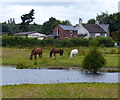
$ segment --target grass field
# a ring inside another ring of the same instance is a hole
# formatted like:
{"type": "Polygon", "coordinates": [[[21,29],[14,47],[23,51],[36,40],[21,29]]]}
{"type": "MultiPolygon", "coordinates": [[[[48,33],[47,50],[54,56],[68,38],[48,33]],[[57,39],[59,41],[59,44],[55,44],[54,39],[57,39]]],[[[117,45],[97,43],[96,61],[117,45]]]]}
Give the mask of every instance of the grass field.
{"type": "MultiPolygon", "coordinates": [[[[97,83],[96,83],[65,83],[61,84],[33,84],[13,85],[8,85],[2,86],[2,94],[3,98],[118,98],[118,84],[97,83]]],[[[60,55],[55,56],[57,57],[49,58],[49,51],[53,48],[51,47],[44,47],[43,50],[43,55],[42,59],[33,60],[29,60],[30,53],[32,49],[32,48],[9,48],[0,48],[1,49],[2,49],[2,64],[5,65],[9,65],[14,66],[18,68],[36,68],[55,67],[77,67],[81,66],[83,60],[85,56],[88,53],[89,49],[85,47],[76,47],[79,51],[79,52],[78,56],[71,59],[69,57],[70,50],[74,49],[72,48],[63,48],[64,50],[64,56],[62,57],[58,56],[60,55]]],[[[107,60],[107,64],[103,67],[110,68],[118,68],[118,59],[117,48],[100,48],[100,50],[104,55],[105,59],[107,60]]]]}
{"type": "Polygon", "coordinates": [[[2,88],[3,98],[118,98],[118,84],[114,84],[100,83],[65,83],[63,84],[34,84],[18,85],[11,85],[3,86],[2,88]]]}
{"type": "MultiPolygon", "coordinates": [[[[1,49],[2,49],[2,65],[9,65],[14,66],[18,68],[36,68],[53,67],[74,67],[78,66],[77,67],[81,66],[83,60],[85,55],[88,53],[89,49],[85,47],[76,47],[79,51],[79,52],[78,56],[73,58],[74,59],[70,59],[69,56],[70,50],[74,49],[72,48],[64,48],[64,56],[62,57],[60,57],[57,53],[56,57],[52,57],[52,58],[49,57],[49,53],[52,48],[53,47],[44,47],[43,50],[43,56],[41,60],[41,58],[37,58],[37,60],[29,60],[29,58],[32,48],[28,48],[22,49],[18,48],[0,48],[1,49]]],[[[118,64],[118,59],[117,48],[100,48],[100,50],[104,55],[105,58],[107,62],[105,66],[104,67],[112,68],[116,68],[119,67],[118,64]]]]}

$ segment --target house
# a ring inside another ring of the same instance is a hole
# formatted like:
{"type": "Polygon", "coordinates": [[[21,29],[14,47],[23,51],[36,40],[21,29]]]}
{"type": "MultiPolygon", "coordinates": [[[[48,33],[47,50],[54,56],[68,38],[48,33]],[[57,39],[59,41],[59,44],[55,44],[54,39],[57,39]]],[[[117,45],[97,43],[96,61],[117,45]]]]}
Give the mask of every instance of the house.
{"type": "Polygon", "coordinates": [[[32,38],[37,37],[38,39],[42,39],[41,40],[47,37],[47,35],[36,32],[22,32],[18,33],[12,34],[12,36],[17,36],[30,37],[34,37],[32,38]]]}
{"type": "Polygon", "coordinates": [[[74,38],[78,37],[77,29],[75,28],[71,25],[57,25],[53,30],[53,34],[55,38],[60,39],[60,40],[66,38],[74,38]]]}
{"type": "Polygon", "coordinates": [[[86,24],[82,23],[82,19],[80,17],[79,19],[79,25],[78,23],[75,27],[78,31],[78,36],[81,37],[89,38],[90,37],[105,37],[109,36],[109,25],[107,24],[100,24],[98,20],[97,19],[95,24],[86,24]]]}

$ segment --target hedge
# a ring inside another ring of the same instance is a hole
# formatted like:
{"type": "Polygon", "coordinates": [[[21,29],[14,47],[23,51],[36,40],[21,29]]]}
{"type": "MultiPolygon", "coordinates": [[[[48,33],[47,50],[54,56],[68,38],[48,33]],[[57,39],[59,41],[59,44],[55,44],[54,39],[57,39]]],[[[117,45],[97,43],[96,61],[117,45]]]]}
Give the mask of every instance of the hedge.
{"type": "MultiPolygon", "coordinates": [[[[68,47],[83,46],[88,47],[90,42],[92,39],[90,38],[91,39],[81,38],[65,39],[61,40],[51,39],[46,39],[40,40],[36,38],[30,38],[26,37],[14,36],[3,35],[2,38],[2,46],[5,47],[9,46],[26,47],[41,46],[47,46],[62,47],[68,47]]],[[[100,46],[113,47],[115,42],[115,41],[110,38],[100,37],[95,39],[99,40],[98,41],[98,46],[100,46]]]]}

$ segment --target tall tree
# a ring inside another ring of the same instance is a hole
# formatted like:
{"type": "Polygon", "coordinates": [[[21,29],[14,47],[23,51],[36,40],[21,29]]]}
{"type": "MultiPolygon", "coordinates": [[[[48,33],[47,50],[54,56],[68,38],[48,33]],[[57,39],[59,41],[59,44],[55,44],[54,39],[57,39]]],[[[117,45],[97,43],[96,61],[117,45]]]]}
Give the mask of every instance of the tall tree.
{"type": "Polygon", "coordinates": [[[53,33],[53,29],[59,24],[70,25],[71,24],[68,20],[62,21],[55,19],[57,18],[52,17],[48,19],[50,20],[45,22],[44,22],[42,26],[41,32],[45,34],[52,34],[53,33]]]}
{"type": "Polygon", "coordinates": [[[87,23],[91,24],[95,24],[95,19],[90,19],[90,21],[89,19],[87,23]]]}
{"type": "Polygon", "coordinates": [[[25,14],[21,16],[21,20],[22,20],[20,29],[23,31],[28,31],[29,29],[29,24],[34,20],[32,19],[36,19],[32,16],[34,16],[34,9],[33,9],[27,14],[25,14]]]}

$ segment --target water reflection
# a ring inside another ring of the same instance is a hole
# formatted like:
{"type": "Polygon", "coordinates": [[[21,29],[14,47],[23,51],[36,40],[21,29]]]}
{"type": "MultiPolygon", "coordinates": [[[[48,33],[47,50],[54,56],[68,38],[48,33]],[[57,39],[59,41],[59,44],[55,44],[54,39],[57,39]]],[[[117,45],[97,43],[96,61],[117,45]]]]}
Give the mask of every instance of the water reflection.
{"type": "Polygon", "coordinates": [[[64,83],[81,82],[97,82],[114,83],[118,83],[118,73],[112,73],[102,72],[96,75],[91,74],[87,74],[81,71],[77,70],[71,70],[67,69],[63,70],[49,69],[18,69],[10,67],[2,67],[2,85],[17,84],[43,84],[60,83],[64,83]]]}

